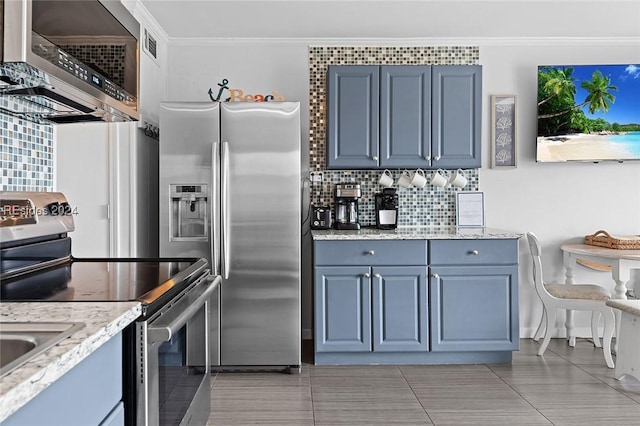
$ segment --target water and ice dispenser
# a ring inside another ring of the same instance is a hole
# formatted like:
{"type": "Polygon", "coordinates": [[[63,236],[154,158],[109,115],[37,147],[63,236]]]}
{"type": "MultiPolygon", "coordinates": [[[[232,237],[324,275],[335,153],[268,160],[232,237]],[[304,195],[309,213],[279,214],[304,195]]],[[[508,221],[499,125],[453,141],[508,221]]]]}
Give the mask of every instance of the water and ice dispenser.
{"type": "Polygon", "coordinates": [[[207,184],[170,184],[171,210],[170,225],[169,229],[170,241],[207,241],[209,232],[209,221],[207,213],[209,210],[209,197],[207,184]]]}

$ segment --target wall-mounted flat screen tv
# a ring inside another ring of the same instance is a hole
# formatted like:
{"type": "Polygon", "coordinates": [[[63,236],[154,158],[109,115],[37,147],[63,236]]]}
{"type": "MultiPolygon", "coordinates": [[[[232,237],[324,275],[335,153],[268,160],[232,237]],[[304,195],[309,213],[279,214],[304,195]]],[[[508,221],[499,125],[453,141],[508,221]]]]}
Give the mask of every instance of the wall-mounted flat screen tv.
{"type": "Polygon", "coordinates": [[[591,161],[589,162],[640,160],[640,64],[624,64],[622,65],[547,65],[538,67],[537,124],[537,146],[536,161],[544,162],[591,161]]]}

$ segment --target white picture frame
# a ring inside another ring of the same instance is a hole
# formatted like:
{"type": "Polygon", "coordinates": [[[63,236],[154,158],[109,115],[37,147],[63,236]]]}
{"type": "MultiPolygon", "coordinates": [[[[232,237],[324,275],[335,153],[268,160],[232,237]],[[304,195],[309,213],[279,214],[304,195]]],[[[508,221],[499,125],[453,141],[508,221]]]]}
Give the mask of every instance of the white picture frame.
{"type": "Polygon", "coordinates": [[[466,192],[462,191],[456,193],[456,224],[458,228],[473,227],[485,227],[484,202],[484,192],[466,192]]]}

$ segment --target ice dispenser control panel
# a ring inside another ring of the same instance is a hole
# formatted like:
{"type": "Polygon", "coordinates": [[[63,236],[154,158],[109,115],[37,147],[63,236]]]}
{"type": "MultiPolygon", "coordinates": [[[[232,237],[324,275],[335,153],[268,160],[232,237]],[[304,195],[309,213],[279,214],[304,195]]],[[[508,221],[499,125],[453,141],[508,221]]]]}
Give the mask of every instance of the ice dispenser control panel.
{"type": "Polygon", "coordinates": [[[209,210],[208,205],[209,199],[208,188],[208,184],[170,184],[170,191],[171,214],[169,231],[170,235],[170,241],[208,241],[208,234],[209,222],[207,213],[209,210]]]}

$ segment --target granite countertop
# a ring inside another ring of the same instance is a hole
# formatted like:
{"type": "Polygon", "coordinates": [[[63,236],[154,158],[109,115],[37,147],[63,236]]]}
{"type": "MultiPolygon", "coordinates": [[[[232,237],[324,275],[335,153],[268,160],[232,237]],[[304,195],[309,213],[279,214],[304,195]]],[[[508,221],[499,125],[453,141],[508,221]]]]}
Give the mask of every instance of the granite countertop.
{"type": "Polygon", "coordinates": [[[1,378],[0,395],[0,423],[24,405],[98,348],[134,321],[141,313],[141,304],[137,302],[4,302],[0,304],[0,321],[7,322],[83,322],[85,326],[61,342],[45,351],[1,378]]]}
{"type": "Polygon", "coordinates": [[[524,234],[492,228],[458,228],[454,226],[444,226],[442,227],[400,227],[394,230],[383,230],[375,228],[364,228],[360,230],[312,230],[312,236],[314,240],[413,240],[417,239],[421,240],[428,239],[518,239],[524,234]]]}

